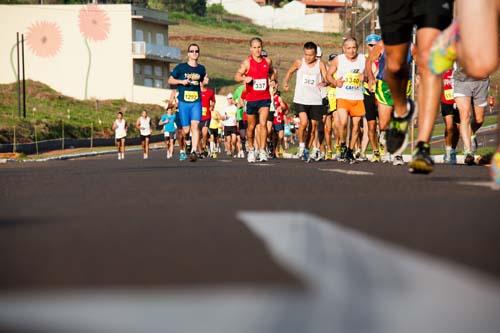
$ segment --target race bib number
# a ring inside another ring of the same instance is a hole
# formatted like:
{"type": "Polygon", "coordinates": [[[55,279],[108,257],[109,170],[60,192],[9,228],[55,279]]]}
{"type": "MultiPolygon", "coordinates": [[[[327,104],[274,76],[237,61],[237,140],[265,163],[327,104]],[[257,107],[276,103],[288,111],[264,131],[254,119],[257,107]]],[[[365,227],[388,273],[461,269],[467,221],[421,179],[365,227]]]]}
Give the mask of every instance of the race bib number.
{"type": "Polygon", "coordinates": [[[303,78],[303,85],[306,86],[311,87],[315,87],[318,85],[317,78],[315,75],[304,75],[303,78]]]}
{"type": "Polygon", "coordinates": [[[267,79],[254,79],[253,82],[253,90],[256,91],[265,91],[267,88],[267,79]]]}
{"type": "Polygon", "coordinates": [[[453,89],[448,89],[444,91],[444,96],[447,101],[453,100],[454,99],[453,94],[453,89]]]}
{"type": "Polygon", "coordinates": [[[360,74],[359,73],[355,73],[349,72],[351,73],[347,73],[344,79],[344,85],[346,89],[359,89],[361,86],[360,74]]]}
{"type": "Polygon", "coordinates": [[[206,116],[207,114],[207,109],[208,108],[204,107],[202,109],[202,116],[206,116]]]}
{"type": "Polygon", "coordinates": [[[187,102],[194,102],[194,101],[198,100],[199,95],[197,91],[184,91],[184,100],[187,102]]]}

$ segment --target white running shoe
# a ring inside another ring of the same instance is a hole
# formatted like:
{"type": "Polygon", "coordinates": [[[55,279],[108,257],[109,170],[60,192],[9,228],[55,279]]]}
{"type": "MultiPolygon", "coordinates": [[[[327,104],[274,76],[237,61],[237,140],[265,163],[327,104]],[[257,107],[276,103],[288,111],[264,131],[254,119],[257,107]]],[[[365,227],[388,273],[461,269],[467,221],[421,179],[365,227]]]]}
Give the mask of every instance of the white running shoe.
{"type": "Polygon", "coordinates": [[[119,160],[123,159],[121,157],[121,153],[118,153],[118,160],[119,160]]]}
{"type": "Polygon", "coordinates": [[[403,156],[401,155],[396,155],[395,157],[394,155],[393,165],[396,166],[401,166],[405,164],[404,159],[403,161],[403,156]]]}
{"type": "Polygon", "coordinates": [[[247,159],[248,163],[254,163],[256,162],[255,151],[256,150],[249,150],[247,155],[247,159]]]}
{"type": "Polygon", "coordinates": [[[266,152],[265,150],[261,150],[259,153],[259,162],[266,162],[268,161],[268,157],[266,152]]]}

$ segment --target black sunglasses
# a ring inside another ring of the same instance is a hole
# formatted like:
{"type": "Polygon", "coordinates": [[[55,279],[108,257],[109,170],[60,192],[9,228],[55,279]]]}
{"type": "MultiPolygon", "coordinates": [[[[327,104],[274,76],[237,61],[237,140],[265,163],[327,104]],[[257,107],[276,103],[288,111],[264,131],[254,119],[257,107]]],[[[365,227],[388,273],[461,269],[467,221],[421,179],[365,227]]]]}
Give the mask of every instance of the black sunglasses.
{"type": "Polygon", "coordinates": [[[374,44],[368,44],[369,47],[374,47],[376,45],[374,44]]]}
{"type": "Polygon", "coordinates": [[[187,52],[192,53],[198,53],[201,51],[197,50],[190,50],[187,52]]]}

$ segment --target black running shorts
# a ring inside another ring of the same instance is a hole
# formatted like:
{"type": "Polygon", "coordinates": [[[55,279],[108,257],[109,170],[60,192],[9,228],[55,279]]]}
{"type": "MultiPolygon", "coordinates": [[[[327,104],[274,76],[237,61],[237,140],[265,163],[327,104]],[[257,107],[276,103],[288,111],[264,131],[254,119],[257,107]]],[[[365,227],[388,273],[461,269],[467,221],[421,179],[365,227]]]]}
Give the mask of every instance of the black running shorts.
{"type": "Polygon", "coordinates": [[[306,105],[295,103],[294,104],[296,114],[299,114],[303,112],[307,114],[308,119],[310,119],[318,121],[322,120],[322,119],[324,112],[324,106],[322,105],[306,105]]]}
{"type": "Polygon", "coordinates": [[[446,104],[441,102],[440,104],[441,108],[441,113],[443,117],[443,118],[447,116],[453,116],[453,119],[454,123],[459,124],[460,122],[460,118],[458,109],[456,108],[454,104],[446,104]]]}
{"type": "Polygon", "coordinates": [[[386,45],[396,45],[410,42],[413,26],[416,25],[417,29],[426,28],[435,28],[439,30],[443,30],[450,25],[453,17],[453,0],[379,0],[379,17],[383,40],[386,45]]]}
{"type": "Polygon", "coordinates": [[[375,98],[375,93],[369,92],[368,94],[364,94],[364,98],[365,116],[368,122],[369,121],[375,121],[378,116],[378,111],[375,98]]]}

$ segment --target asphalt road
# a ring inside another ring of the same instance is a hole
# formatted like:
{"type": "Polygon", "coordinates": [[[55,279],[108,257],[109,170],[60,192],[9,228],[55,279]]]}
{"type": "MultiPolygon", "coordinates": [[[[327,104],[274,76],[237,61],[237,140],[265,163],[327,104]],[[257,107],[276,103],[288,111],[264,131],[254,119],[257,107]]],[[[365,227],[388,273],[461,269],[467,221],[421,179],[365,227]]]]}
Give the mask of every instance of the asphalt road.
{"type": "MultiPolygon", "coordinates": [[[[225,286],[251,286],[255,288],[287,288],[293,290],[306,290],[308,282],[295,270],[280,262],[259,235],[242,222],[241,212],[272,212],[312,216],[332,225],[416,255],[464,270],[496,285],[500,283],[500,219],[499,214],[500,192],[489,188],[488,168],[438,165],[431,175],[410,175],[404,167],[365,163],[351,165],[335,162],[305,163],[295,160],[274,160],[267,163],[250,165],[244,160],[202,160],[194,163],[165,160],[163,151],[153,151],[149,160],[142,160],[136,152],[120,162],[112,155],[76,160],[0,165],[0,309],[2,296],[18,293],[46,291],[89,290],[109,288],[189,290],[225,286]]],[[[0,330],[15,331],[16,325],[8,326],[0,314],[0,330]]],[[[363,331],[350,326],[345,332],[363,331]]]]}

